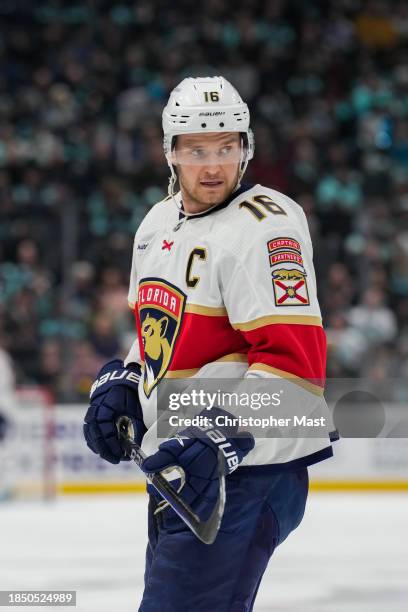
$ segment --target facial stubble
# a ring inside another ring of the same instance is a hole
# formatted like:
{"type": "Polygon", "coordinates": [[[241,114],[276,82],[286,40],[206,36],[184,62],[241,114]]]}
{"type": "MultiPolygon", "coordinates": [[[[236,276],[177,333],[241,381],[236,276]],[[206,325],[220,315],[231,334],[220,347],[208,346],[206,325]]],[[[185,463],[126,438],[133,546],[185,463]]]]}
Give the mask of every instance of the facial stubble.
{"type": "Polygon", "coordinates": [[[210,201],[202,200],[195,196],[192,192],[186,185],[183,180],[183,172],[177,171],[180,186],[182,193],[184,192],[192,203],[197,204],[200,210],[196,212],[204,212],[205,210],[222,203],[231,195],[238,181],[239,171],[239,167],[238,165],[234,179],[224,195],[223,193],[222,198],[218,198],[210,201]]]}

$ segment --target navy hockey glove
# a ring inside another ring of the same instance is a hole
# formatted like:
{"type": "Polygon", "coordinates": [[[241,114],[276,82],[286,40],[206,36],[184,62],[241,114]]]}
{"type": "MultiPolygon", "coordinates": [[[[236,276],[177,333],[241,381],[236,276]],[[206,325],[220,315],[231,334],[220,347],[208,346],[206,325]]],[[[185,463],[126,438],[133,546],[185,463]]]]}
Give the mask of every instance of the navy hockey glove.
{"type": "Polygon", "coordinates": [[[212,508],[217,499],[219,487],[218,476],[218,451],[221,450],[225,458],[225,473],[229,474],[236,469],[243,459],[254,446],[254,437],[248,432],[237,432],[237,427],[220,427],[215,425],[214,419],[217,414],[229,414],[217,408],[201,413],[212,421],[209,428],[190,427],[182,431],[175,437],[160,444],[159,449],[156,453],[146,458],[141,467],[145,473],[158,472],[172,466],[181,467],[185,474],[185,483],[181,493],[185,501],[196,511],[200,514],[207,514],[212,508]]]}
{"type": "Polygon", "coordinates": [[[122,360],[116,359],[107,363],[100,371],[91,389],[91,404],[85,416],[84,433],[87,444],[92,451],[111,463],[116,464],[122,459],[126,459],[120,445],[116,424],[117,419],[122,416],[127,416],[132,420],[135,436],[135,441],[140,444],[146,429],[143,420],[143,416],[138,393],[138,386],[141,370],[138,364],[132,363],[125,367],[122,360]]]}

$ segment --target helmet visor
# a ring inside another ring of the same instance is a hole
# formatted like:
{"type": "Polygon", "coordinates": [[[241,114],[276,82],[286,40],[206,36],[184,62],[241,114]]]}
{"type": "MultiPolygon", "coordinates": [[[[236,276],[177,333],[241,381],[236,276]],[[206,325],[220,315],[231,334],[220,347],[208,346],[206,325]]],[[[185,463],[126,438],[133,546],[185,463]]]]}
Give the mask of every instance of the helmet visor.
{"type": "Polygon", "coordinates": [[[242,160],[244,153],[243,148],[241,143],[236,142],[224,145],[197,145],[185,146],[173,149],[170,155],[171,164],[186,166],[215,166],[222,165],[237,164],[242,160]]]}

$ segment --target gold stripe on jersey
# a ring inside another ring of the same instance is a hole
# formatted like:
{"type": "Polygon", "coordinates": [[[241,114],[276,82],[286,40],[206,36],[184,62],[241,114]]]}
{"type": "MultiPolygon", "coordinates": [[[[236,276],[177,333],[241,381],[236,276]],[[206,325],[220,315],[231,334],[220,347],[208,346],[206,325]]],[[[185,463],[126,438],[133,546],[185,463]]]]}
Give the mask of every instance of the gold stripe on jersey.
{"type": "Polygon", "coordinates": [[[169,378],[173,379],[182,378],[189,378],[195,375],[202,368],[192,368],[194,369],[175,370],[171,371],[167,371],[165,375],[164,374],[164,378],[168,379],[169,378]]]}
{"type": "MultiPolygon", "coordinates": [[[[224,362],[235,363],[248,363],[246,354],[237,353],[233,353],[224,356],[220,358],[213,362],[210,362],[201,367],[210,366],[216,363],[224,362]]],[[[203,368],[195,368],[193,369],[177,370],[169,371],[165,374],[164,378],[188,378],[193,376],[203,368]]]]}
{"type": "MultiPolygon", "coordinates": [[[[203,306],[196,304],[187,304],[185,308],[185,313],[199,314],[209,316],[227,316],[227,311],[225,307],[215,307],[203,306]]],[[[128,301],[129,309],[130,307],[133,311],[136,306],[137,302],[132,302],[128,301]]]]}
{"type": "Polygon", "coordinates": [[[218,359],[215,363],[222,362],[231,362],[248,363],[247,355],[246,354],[238,353],[231,353],[233,354],[225,355],[225,356],[218,359]]]}
{"type": "Polygon", "coordinates": [[[288,379],[295,384],[314,394],[318,396],[323,396],[324,392],[323,388],[295,375],[280,369],[272,367],[262,363],[254,363],[249,367],[249,371],[255,370],[273,374],[282,378],[288,379]]]}
{"type": "Polygon", "coordinates": [[[227,316],[227,311],[225,307],[215,307],[203,306],[196,304],[190,304],[192,303],[186,305],[185,309],[185,313],[197,314],[209,316],[227,316]]]}
{"type": "Polygon", "coordinates": [[[269,315],[260,317],[251,321],[240,323],[232,323],[232,328],[242,331],[250,331],[272,324],[296,324],[316,326],[322,327],[322,320],[320,316],[306,315],[269,315]]]}

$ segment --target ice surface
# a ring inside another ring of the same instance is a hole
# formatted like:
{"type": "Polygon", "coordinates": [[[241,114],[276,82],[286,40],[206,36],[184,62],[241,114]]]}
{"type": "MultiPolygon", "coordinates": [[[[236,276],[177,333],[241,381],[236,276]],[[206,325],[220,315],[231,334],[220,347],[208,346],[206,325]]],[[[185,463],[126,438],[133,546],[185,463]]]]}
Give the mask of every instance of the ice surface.
{"type": "MultiPolygon", "coordinates": [[[[311,494],[305,518],[301,525],[275,553],[263,580],[254,612],[405,612],[408,608],[408,495],[382,494],[311,494]]],[[[77,612],[136,612],[142,594],[144,558],[146,539],[146,498],[141,495],[118,497],[66,498],[53,502],[13,502],[0,504],[0,589],[5,590],[34,589],[77,590],[77,612]]],[[[39,611],[44,608],[3,608],[39,611]]],[[[76,608],[52,608],[47,610],[72,610],[76,608]]]]}

